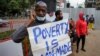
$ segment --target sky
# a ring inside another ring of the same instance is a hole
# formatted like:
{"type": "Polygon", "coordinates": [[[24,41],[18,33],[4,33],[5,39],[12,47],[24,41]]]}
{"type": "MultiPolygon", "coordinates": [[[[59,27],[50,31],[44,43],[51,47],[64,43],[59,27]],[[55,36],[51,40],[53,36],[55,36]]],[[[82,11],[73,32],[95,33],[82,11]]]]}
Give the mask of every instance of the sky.
{"type": "Polygon", "coordinates": [[[85,0],[65,0],[68,1],[71,3],[71,6],[77,7],[77,4],[84,4],[85,0]]]}

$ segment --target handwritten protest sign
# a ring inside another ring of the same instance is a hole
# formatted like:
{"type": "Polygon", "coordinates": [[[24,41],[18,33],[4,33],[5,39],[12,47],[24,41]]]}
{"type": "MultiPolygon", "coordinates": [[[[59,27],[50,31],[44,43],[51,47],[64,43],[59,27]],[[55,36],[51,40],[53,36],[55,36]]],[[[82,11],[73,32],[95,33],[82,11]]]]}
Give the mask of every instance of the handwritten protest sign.
{"type": "Polygon", "coordinates": [[[68,32],[69,29],[68,20],[65,19],[63,20],[51,23],[44,24],[36,26],[30,27],[27,29],[29,34],[30,44],[31,42],[31,47],[33,55],[34,56],[66,56],[72,53],[71,46],[70,37],[69,39],[68,32]]]}

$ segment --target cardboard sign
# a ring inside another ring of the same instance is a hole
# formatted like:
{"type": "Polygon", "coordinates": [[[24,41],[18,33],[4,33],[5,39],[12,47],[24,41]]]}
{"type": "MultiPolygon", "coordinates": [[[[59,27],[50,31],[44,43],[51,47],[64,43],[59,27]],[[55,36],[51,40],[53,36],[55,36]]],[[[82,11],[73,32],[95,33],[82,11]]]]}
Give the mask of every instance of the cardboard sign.
{"type": "Polygon", "coordinates": [[[36,26],[30,27],[27,29],[29,34],[30,44],[31,42],[31,47],[33,55],[34,56],[66,56],[72,53],[71,46],[71,42],[69,37],[68,34],[69,27],[68,20],[65,19],[63,20],[51,23],[44,24],[36,26]]]}

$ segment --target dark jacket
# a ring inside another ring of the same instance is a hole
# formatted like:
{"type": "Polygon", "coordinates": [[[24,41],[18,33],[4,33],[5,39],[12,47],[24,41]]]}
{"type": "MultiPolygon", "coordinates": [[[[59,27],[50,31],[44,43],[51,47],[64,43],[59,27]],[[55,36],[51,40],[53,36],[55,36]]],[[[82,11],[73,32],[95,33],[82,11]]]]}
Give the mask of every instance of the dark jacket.
{"type": "MultiPolygon", "coordinates": [[[[23,41],[21,40],[24,40],[26,35],[27,37],[28,35],[27,28],[28,27],[23,26],[21,27],[17,30],[10,36],[14,42],[19,43],[23,41]]],[[[42,24],[46,23],[46,19],[45,21],[40,21],[36,20],[33,22],[29,24],[31,25],[27,26],[30,27],[42,24]]],[[[29,56],[33,56],[31,51],[32,51],[30,48],[29,55],[29,56]]],[[[29,39],[29,38],[28,37],[28,39],[29,39]]]]}
{"type": "Polygon", "coordinates": [[[89,23],[94,23],[95,22],[94,17],[90,17],[89,19],[89,23]]]}

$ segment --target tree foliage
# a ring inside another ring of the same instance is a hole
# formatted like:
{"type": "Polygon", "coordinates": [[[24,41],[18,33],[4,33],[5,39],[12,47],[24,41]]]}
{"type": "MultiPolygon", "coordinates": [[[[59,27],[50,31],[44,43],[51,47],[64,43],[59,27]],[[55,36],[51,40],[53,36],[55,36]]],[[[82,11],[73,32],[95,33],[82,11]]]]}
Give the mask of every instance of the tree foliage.
{"type": "Polygon", "coordinates": [[[32,4],[32,2],[33,4],[35,0],[0,0],[0,17],[2,15],[6,15],[7,13],[7,15],[11,14],[20,13],[31,6],[32,4]]]}

